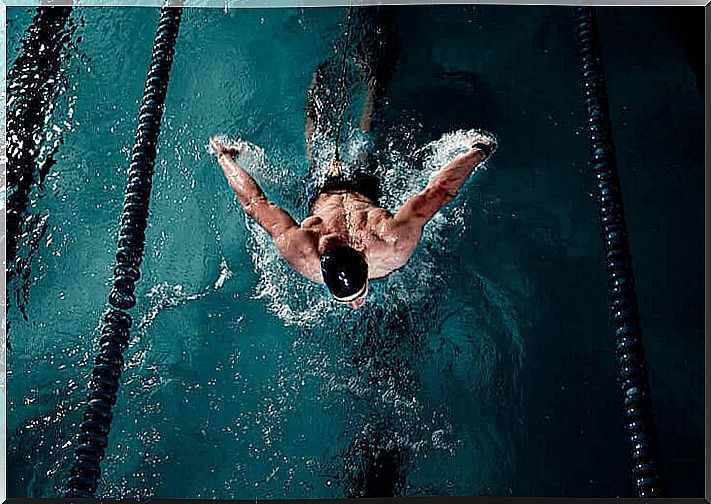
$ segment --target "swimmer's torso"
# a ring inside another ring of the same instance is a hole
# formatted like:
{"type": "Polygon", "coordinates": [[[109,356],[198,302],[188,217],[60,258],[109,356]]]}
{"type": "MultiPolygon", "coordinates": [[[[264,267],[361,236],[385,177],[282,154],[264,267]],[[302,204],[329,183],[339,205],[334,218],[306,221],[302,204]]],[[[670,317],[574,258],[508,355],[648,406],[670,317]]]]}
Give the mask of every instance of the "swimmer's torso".
{"type": "Polygon", "coordinates": [[[375,205],[367,198],[359,194],[347,192],[343,193],[325,193],[320,195],[314,203],[312,215],[302,222],[301,229],[312,235],[321,255],[332,241],[346,244],[363,253],[369,265],[369,278],[380,278],[403,266],[409,258],[417,245],[420,236],[411,232],[407,233],[399,233],[397,224],[390,212],[375,205]]]}

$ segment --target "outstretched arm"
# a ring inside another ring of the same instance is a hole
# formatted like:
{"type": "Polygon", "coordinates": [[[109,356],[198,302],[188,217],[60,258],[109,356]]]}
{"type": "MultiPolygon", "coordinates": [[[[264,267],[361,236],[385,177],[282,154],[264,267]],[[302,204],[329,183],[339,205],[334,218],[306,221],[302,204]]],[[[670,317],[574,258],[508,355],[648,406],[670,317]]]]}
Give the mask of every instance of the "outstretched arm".
{"type": "Polygon", "coordinates": [[[224,173],[246,214],[256,221],[272,238],[277,247],[289,264],[306,277],[313,281],[321,283],[321,278],[317,251],[312,239],[287,212],[269,200],[257,183],[234,159],[240,154],[236,147],[228,145],[219,139],[212,138],[210,144],[224,173]]]}
{"type": "Polygon", "coordinates": [[[407,201],[394,216],[394,222],[400,227],[421,229],[440,209],[453,200],[457,193],[470,175],[483,161],[489,157],[496,147],[495,143],[487,137],[481,136],[474,139],[468,152],[458,157],[443,168],[429,183],[425,189],[407,201]]]}
{"type": "Polygon", "coordinates": [[[288,213],[267,199],[265,194],[253,178],[234,160],[239,154],[237,147],[229,146],[214,137],[209,143],[216,154],[218,162],[245,212],[252,218],[274,238],[279,236],[298,225],[288,213]]]}

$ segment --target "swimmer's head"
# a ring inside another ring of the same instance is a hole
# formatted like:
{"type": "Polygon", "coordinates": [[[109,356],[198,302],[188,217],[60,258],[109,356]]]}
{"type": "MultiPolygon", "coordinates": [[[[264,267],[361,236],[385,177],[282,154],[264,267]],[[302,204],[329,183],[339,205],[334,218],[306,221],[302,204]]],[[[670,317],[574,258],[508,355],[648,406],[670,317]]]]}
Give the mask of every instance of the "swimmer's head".
{"type": "Polygon", "coordinates": [[[324,282],[336,300],[342,303],[346,303],[356,309],[363,304],[368,291],[368,265],[362,254],[349,246],[337,246],[325,252],[321,258],[321,271],[324,282]]]}

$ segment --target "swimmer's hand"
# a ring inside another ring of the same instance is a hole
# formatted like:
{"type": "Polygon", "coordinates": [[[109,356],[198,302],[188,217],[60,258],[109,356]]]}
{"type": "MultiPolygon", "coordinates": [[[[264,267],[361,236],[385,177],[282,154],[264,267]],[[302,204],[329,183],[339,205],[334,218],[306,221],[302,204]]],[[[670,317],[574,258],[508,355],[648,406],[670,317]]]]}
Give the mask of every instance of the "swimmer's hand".
{"type": "Polygon", "coordinates": [[[497,148],[497,144],[496,140],[492,135],[482,132],[477,132],[469,141],[471,151],[480,151],[485,155],[485,159],[489,157],[494,153],[497,148]]]}
{"type": "Polygon", "coordinates": [[[240,149],[238,144],[230,141],[226,136],[219,136],[210,138],[210,152],[219,158],[222,156],[229,156],[234,159],[238,157],[240,153],[240,149]]]}

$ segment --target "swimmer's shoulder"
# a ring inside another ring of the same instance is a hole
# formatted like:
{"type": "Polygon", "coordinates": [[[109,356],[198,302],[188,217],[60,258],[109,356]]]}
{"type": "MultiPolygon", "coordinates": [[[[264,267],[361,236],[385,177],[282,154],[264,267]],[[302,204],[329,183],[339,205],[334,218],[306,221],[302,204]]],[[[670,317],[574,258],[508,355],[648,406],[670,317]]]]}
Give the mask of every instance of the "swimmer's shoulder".
{"type": "Polygon", "coordinates": [[[392,225],[393,219],[394,217],[392,213],[383,208],[374,205],[367,210],[367,220],[368,226],[373,233],[379,236],[387,233],[392,225]]]}

